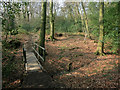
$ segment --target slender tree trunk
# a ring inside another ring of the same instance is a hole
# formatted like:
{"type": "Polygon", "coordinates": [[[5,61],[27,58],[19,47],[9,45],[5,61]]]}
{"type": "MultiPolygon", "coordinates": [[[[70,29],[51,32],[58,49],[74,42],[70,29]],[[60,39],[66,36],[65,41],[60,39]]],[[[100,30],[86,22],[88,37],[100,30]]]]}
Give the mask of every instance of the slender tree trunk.
{"type": "Polygon", "coordinates": [[[33,9],[34,8],[32,3],[34,3],[32,2],[30,3],[29,4],[30,7],[29,8],[30,13],[29,18],[30,19],[34,18],[34,14],[33,9]]]}
{"type": "MultiPolygon", "coordinates": [[[[75,24],[79,21],[77,20],[79,16],[79,14],[78,10],[77,5],[76,5],[73,10],[75,11],[73,11],[75,24]]],[[[75,2],[75,4],[76,4],[76,3],[75,2]]]]}
{"type": "Polygon", "coordinates": [[[22,10],[23,14],[23,18],[26,19],[26,4],[23,2],[22,10]]]}
{"type": "Polygon", "coordinates": [[[80,16],[79,11],[77,4],[76,2],[75,4],[76,6],[74,8],[74,18],[75,24],[74,24],[76,28],[79,21],[79,14],[80,16]]]}
{"type": "Polygon", "coordinates": [[[25,4],[25,12],[26,22],[27,20],[27,4],[25,4]]]}
{"type": "Polygon", "coordinates": [[[26,16],[24,11],[23,10],[23,16],[25,20],[26,18],[26,16]]]}
{"type": "Polygon", "coordinates": [[[86,15],[85,9],[82,1],[81,4],[84,12],[84,16],[86,28],[88,38],[92,38],[90,36],[88,24],[87,13],[86,15]]]}
{"type": "Polygon", "coordinates": [[[81,12],[81,17],[82,27],[82,31],[85,32],[84,29],[84,20],[81,12]]]}
{"type": "MultiPolygon", "coordinates": [[[[76,10],[78,17],[77,15],[77,19],[80,19],[82,24],[81,23],[81,28],[83,32],[83,30],[84,23],[81,11],[81,8],[79,12],[79,7],[80,3],[76,3],[76,10]]],[[[79,23],[79,22],[78,21],[78,23],[79,23]]]]}
{"type": "Polygon", "coordinates": [[[104,55],[104,50],[103,52],[104,44],[104,19],[103,21],[104,15],[104,2],[100,2],[99,15],[99,31],[100,29],[99,39],[98,43],[97,50],[96,54],[99,55],[104,55]]]}
{"type": "Polygon", "coordinates": [[[54,21],[53,8],[53,0],[51,0],[50,3],[50,38],[53,42],[54,36],[54,21]]]}
{"type": "Polygon", "coordinates": [[[69,6],[69,16],[71,19],[69,20],[74,20],[73,14],[71,13],[73,13],[72,10],[71,6],[69,6]]]}
{"type": "MultiPolygon", "coordinates": [[[[45,48],[45,35],[46,21],[46,8],[47,2],[42,2],[42,6],[41,19],[41,27],[40,34],[40,38],[39,41],[40,39],[39,45],[45,48]]],[[[39,54],[42,55],[44,54],[42,53],[43,51],[40,47],[39,49],[39,54]]]]}
{"type": "Polygon", "coordinates": [[[27,11],[28,23],[29,21],[29,11],[27,11]]]}
{"type": "Polygon", "coordinates": [[[82,15],[82,11],[80,7],[80,14],[82,25],[82,30],[85,34],[85,32],[84,29],[85,31],[84,26],[84,19],[82,15]]]}
{"type": "Polygon", "coordinates": [[[33,16],[32,12],[31,11],[30,16],[31,14],[31,20],[33,16]]]}
{"type": "Polygon", "coordinates": [[[56,11],[55,4],[53,5],[54,9],[54,17],[53,15],[54,19],[54,23],[55,23],[56,11]]]}
{"type": "Polygon", "coordinates": [[[29,2],[25,4],[25,13],[26,15],[28,23],[29,21],[29,9],[28,8],[29,2]]]}
{"type": "Polygon", "coordinates": [[[8,31],[6,34],[5,41],[7,41],[8,35],[8,31]]]}
{"type": "Polygon", "coordinates": [[[26,9],[22,8],[22,12],[24,20],[26,18],[25,14],[25,10],[26,9]]]}
{"type": "Polygon", "coordinates": [[[118,3],[118,52],[120,55],[120,0],[118,3]]]}

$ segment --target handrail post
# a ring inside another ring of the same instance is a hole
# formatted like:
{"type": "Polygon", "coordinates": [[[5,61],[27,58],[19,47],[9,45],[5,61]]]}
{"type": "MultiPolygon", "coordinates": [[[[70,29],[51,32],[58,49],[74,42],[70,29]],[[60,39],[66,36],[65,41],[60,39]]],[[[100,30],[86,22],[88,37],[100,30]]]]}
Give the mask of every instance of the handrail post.
{"type": "MultiPolygon", "coordinates": [[[[35,50],[37,50],[37,46],[35,45],[34,44],[35,50]]],[[[35,54],[37,58],[39,57],[37,56],[39,55],[35,54]]]]}
{"type": "Polygon", "coordinates": [[[43,57],[45,63],[45,50],[43,50],[43,57]]]}
{"type": "Polygon", "coordinates": [[[26,57],[26,50],[24,48],[24,44],[23,47],[23,52],[24,64],[25,69],[27,67],[25,66],[27,62],[26,57]]]}

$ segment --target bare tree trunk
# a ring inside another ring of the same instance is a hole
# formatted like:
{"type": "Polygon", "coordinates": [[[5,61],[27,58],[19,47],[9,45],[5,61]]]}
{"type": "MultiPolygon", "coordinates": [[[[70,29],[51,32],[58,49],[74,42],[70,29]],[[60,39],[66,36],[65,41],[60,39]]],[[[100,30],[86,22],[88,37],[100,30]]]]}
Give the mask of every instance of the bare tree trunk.
{"type": "Polygon", "coordinates": [[[100,2],[99,15],[99,31],[100,29],[99,39],[98,43],[97,50],[96,54],[99,55],[104,55],[104,50],[103,52],[104,44],[104,19],[103,21],[104,15],[104,2],[100,2]]]}
{"type": "Polygon", "coordinates": [[[80,16],[79,18],[80,15],[77,3],[75,3],[74,11],[74,15],[75,27],[77,27],[77,25],[79,22],[80,16]]]}
{"type": "MultiPolygon", "coordinates": [[[[41,19],[41,27],[40,34],[40,38],[39,41],[40,39],[39,45],[45,48],[45,35],[46,21],[46,8],[47,2],[42,2],[42,6],[41,19]]],[[[43,51],[40,47],[39,49],[39,54],[42,55],[43,55],[43,51]]]]}
{"type": "Polygon", "coordinates": [[[85,9],[82,1],[81,4],[84,12],[84,16],[86,28],[88,38],[92,38],[90,36],[88,24],[87,13],[86,15],[85,9]]]}
{"type": "Polygon", "coordinates": [[[23,18],[26,19],[26,7],[24,2],[22,9],[23,14],[23,18]]]}
{"type": "Polygon", "coordinates": [[[6,34],[5,41],[7,41],[8,35],[8,31],[6,34]]]}
{"type": "Polygon", "coordinates": [[[29,21],[29,11],[27,11],[28,23],[29,21]]]}
{"type": "Polygon", "coordinates": [[[29,12],[28,7],[29,3],[28,1],[25,5],[25,11],[27,19],[28,23],[29,21],[29,12]]]}
{"type": "Polygon", "coordinates": [[[51,0],[50,3],[50,38],[53,42],[54,36],[54,21],[53,8],[53,0],[51,0]]]}
{"type": "Polygon", "coordinates": [[[72,11],[72,8],[69,4],[69,18],[70,16],[71,20],[74,20],[74,18],[72,14],[74,12],[70,12],[72,11]]]}
{"type": "Polygon", "coordinates": [[[82,30],[85,34],[85,30],[84,32],[85,29],[84,28],[84,19],[82,15],[82,11],[80,7],[80,13],[82,25],[82,30]]]}
{"type": "Polygon", "coordinates": [[[120,0],[118,3],[118,21],[119,19],[118,24],[118,31],[119,29],[118,34],[118,52],[120,55],[120,37],[119,39],[120,35],[120,0]]]}

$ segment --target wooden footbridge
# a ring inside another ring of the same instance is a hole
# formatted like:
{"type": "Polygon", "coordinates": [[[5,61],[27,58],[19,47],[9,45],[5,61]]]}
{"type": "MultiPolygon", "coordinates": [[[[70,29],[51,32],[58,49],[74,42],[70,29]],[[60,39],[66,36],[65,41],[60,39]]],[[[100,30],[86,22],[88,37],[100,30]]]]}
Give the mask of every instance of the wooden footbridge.
{"type": "Polygon", "coordinates": [[[27,50],[24,46],[23,49],[23,57],[25,69],[27,72],[31,71],[35,72],[34,71],[42,70],[41,69],[43,70],[43,68],[40,62],[45,62],[45,48],[44,48],[40,46],[36,43],[32,43],[31,47],[32,45],[31,49],[33,50],[27,50]],[[42,49],[43,52],[41,53],[44,55],[40,55],[38,51],[40,47],[41,50],[42,49]]]}
{"type": "Polygon", "coordinates": [[[50,76],[46,73],[43,71],[45,71],[40,62],[43,62],[44,64],[45,60],[45,48],[42,47],[35,43],[32,43],[31,48],[31,50],[26,50],[28,49],[24,47],[23,50],[23,57],[24,63],[26,74],[25,78],[23,79],[22,88],[46,88],[51,86],[52,80],[50,76]],[[38,49],[41,48],[43,52],[41,53],[44,55],[40,55],[38,52],[38,49]]]}

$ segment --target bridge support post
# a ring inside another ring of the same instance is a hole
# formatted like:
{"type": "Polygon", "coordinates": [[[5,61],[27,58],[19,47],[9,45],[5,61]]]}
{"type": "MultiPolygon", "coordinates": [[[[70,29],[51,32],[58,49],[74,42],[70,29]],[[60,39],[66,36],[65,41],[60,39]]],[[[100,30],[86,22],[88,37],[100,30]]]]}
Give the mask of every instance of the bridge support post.
{"type": "Polygon", "coordinates": [[[26,70],[27,59],[26,58],[26,51],[24,47],[23,48],[23,57],[25,70],[26,70]]]}
{"type": "Polygon", "coordinates": [[[43,57],[45,63],[45,50],[43,50],[43,57]]]}

